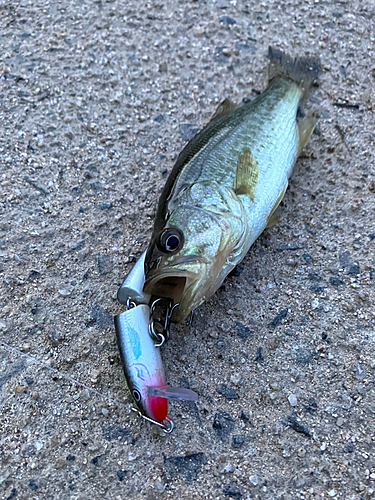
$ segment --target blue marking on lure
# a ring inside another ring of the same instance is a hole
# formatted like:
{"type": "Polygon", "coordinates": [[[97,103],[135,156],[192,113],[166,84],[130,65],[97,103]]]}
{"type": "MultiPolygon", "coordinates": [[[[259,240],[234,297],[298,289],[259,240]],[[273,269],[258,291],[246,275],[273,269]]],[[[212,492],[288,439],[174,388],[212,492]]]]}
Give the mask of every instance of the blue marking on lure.
{"type": "Polygon", "coordinates": [[[134,329],[130,327],[129,326],[128,333],[130,343],[135,359],[138,359],[141,355],[142,354],[141,343],[140,338],[138,332],[134,329]]]}

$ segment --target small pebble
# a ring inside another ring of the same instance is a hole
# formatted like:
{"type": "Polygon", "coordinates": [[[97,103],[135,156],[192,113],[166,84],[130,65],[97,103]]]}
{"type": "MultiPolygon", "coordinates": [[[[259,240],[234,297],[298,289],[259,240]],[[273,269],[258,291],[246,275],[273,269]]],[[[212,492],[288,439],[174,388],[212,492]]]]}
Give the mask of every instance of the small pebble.
{"type": "Polygon", "coordinates": [[[82,394],[82,398],[86,401],[90,400],[91,397],[90,392],[88,389],[84,389],[81,394],[82,394]]]}
{"type": "Polygon", "coordinates": [[[269,387],[275,391],[279,391],[280,390],[280,386],[279,386],[278,382],[275,381],[271,381],[269,385],[271,386],[269,387]]]}
{"type": "Polygon", "coordinates": [[[329,491],[328,494],[331,498],[332,497],[336,496],[336,491],[333,489],[329,491]]]}
{"type": "Polygon", "coordinates": [[[352,369],[357,379],[361,381],[365,379],[366,377],[366,372],[363,366],[360,362],[355,362],[353,365],[352,369]]]}
{"type": "Polygon", "coordinates": [[[352,442],[350,440],[347,444],[346,450],[348,453],[352,453],[354,450],[354,446],[352,442]]]}
{"type": "Polygon", "coordinates": [[[100,371],[95,369],[91,371],[91,375],[90,379],[93,383],[97,383],[100,376],[100,371]]]}
{"type": "Polygon", "coordinates": [[[342,395],[342,399],[344,403],[343,405],[342,403],[342,408],[345,409],[350,409],[352,405],[352,401],[353,401],[351,397],[346,394],[344,394],[342,395]]]}
{"type": "Polygon", "coordinates": [[[60,285],[59,290],[58,290],[60,295],[64,297],[71,295],[71,294],[73,290],[73,286],[71,285],[67,284],[65,285],[60,285]]]}
{"type": "Polygon", "coordinates": [[[227,25],[232,25],[236,24],[236,21],[232,18],[228,16],[223,16],[219,17],[219,22],[224,24],[227,25]]]}
{"type": "Polygon", "coordinates": [[[232,440],[232,448],[237,449],[241,448],[245,440],[245,436],[241,435],[233,435],[232,440]]]}
{"type": "Polygon", "coordinates": [[[293,407],[297,406],[297,396],[294,394],[292,394],[288,396],[288,400],[290,405],[293,407]]]}
{"type": "Polygon", "coordinates": [[[305,254],[302,255],[302,256],[306,263],[311,264],[313,261],[313,259],[310,254],[305,253],[305,254]]]}
{"type": "Polygon", "coordinates": [[[221,470],[221,473],[232,473],[234,470],[233,464],[229,463],[221,470]]]}
{"type": "Polygon", "coordinates": [[[345,308],[346,306],[346,311],[349,312],[354,312],[355,309],[354,308],[353,304],[349,303],[346,303],[345,308]]]}
{"type": "Polygon", "coordinates": [[[259,482],[259,479],[257,475],[251,475],[249,478],[250,483],[254,486],[257,486],[259,482]]]}
{"type": "Polygon", "coordinates": [[[354,274],[356,275],[360,273],[360,267],[358,262],[354,262],[349,268],[347,274],[350,275],[354,274]]]}
{"type": "Polygon", "coordinates": [[[242,410],[241,409],[241,414],[240,416],[241,420],[245,421],[243,422],[248,422],[250,421],[250,417],[247,413],[242,410]]]}
{"type": "Polygon", "coordinates": [[[19,384],[17,386],[16,384],[14,391],[15,389],[15,392],[19,394],[23,394],[27,389],[27,385],[19,384]]]}
{"type": "Polygon", "coordinates": [[[235,390],[227,386],[226,384],[222,384],[220,388],[217,389],[217,392],[222,395],[227,399],[238,399],[239,396],[238,395],[235,390]]]}
{"type": "Polygon", "coordinates": [[[311,301],[311,306],[313,310],[315,310],[319,308],[320,306],[319,300],[315,298],[311,301]]]}
{"type": "Polygon", "coordinates": [[[361,384],[357,386],[357,392],[362,395],[365,395],[366,393],[366,386],[365,386],[361,384]]]}
{"type": "Polygon", "coordinates": [[[61,469],[65,467],[66,465],[66,459],[62,457],[58,459],[57,459],[56,463],[56,467],[57,469],[61,469]]]}
{"type": "Polygon", "coordinates": [[[337,277],[333,276],[329,278],[330,283],[334,286],[337,287],[344,284],[344,281],[337,277]]]}
{"type": "Polygon", "coordinates": [[[269,324],[270,327],[275,328],[279,325],[284,318],[286,318],[288,311],[289,310],[285,309],[279,312],[269,324]]]}
{"type": "Polygon", "coordinates": [[[160,115],[156,116],[156,118],[154,118],[154,122],[158,123],[162,123],[164,120],[164,116],[162,114],[158,114],[160,115]]]}
{"type": "Polygon", "coordinates": [[[159,479],[158,481],[156,481],[154,488],[157,493],[163,493],[166,487],[159,479]]]}
{"type": "Polygon", "coordinates": [[[108,209],[112,208],[112,202],[106,201],[102,201],[104,202],[100,202],[100,208],[104,210],[104,209],[108,209]]]}
{"type": "Polygon", "coordinates": [[[240,383],[241,379],[241,374],[239,373],[235,373],[231,375],[230,380],[232,384],[238,385],[240,383]]]}
{"type": "Polygon", "coordinates": [[[273,400],[280,399],[282,395],[282,392],[280,391],[274,391],[270,393],[270,399],[273,400]]]}

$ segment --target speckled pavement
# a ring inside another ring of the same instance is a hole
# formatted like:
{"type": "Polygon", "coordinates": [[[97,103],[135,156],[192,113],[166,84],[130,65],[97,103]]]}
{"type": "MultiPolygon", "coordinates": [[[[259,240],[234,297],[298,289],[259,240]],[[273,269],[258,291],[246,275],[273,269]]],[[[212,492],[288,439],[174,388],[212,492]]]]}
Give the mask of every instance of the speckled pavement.
{"type": "Polygon", "coordinates": [[[1,181],[0,300],[0,499],[218,499],[267,500],[322,499],[375,500],[375,157],[374,153],[375,7],[372,1],[287,0],[283,2],[227,1],[87,1],[0,0],[0,177],[1,181]],[[177,427],[170,436],[138,418],[131,410],[115,340],[113,317],[124,309],[116,300],[116,290],[148,243],[158,197],[181,147],[209,120],[218,104],[227,96],[236,102],[253,97],[265,88],[266,55],[269,44],[294,55],[318,54],[324,71],[303,110],[319,109],[319,126],[297,164],[283,203],[280,223],[260,236],[237,271],[209,301],[197,310],[191,328],[187,322],[173,327],[171,339],[162,351],[168,383],[192,388],[199,393],[199,403],[170,402],[169,412],[177,427]]]}

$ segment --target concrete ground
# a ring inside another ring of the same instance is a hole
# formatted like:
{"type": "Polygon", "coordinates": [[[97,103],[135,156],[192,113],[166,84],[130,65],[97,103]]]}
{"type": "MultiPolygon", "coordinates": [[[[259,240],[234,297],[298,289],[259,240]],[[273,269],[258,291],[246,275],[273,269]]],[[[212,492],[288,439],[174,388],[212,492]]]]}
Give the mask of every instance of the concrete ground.
{"type": "Polygon", "coordinates": [[[0,499],[9,499],[240,499],[326,499],[365,500],[375,498],[375,374],[374,339],[375,315],[375,179],[374,152],[375,8],[372,0],[288,0],[281,2],[186,0],[88,1],[0,0],[0,174],[1,178],[0,317],[0,499]],[[115,340],[112,316],[124,310],[115,299],[118,286],[148,243],[158,197],[177,156],[188,139],[207,122],[220,101],[227,97],[239,102],[265,89],[266,52],[270,44],[295,55],[319,54],[324,72],[303,110],[319,109],[319,127],[297,164],[282,206],[281,223],[260,236],[237,271],[213,297],[196,311],[192,327],[187,322],[173,327],[171,339],[162,351],[168,383],[192,388],[199,393],[199,403],[170,403],[169,412],[177,427],[169,436],[139,419],[131,410],[115,340]]]}

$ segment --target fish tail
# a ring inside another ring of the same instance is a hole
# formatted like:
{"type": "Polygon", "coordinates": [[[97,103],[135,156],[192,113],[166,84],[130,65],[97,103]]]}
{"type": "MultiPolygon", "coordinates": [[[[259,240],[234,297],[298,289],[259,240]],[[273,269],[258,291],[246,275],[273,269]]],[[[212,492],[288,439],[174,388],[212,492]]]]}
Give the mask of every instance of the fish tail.
{"type": "Polygon", "coordinates": [[[303,57],[294,59],[280,50],[272,47],[269,47],[268,57],[270,61],[268,69],[268,77],[270,82],[276,78],[285,78],[294,82],[302,89],[302,99],[306,97],[311,87],[316,81],[321,73],[321,65],[318,57],[303,57]]]}

